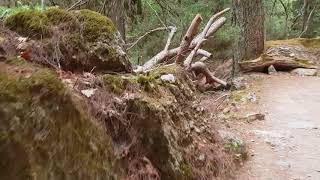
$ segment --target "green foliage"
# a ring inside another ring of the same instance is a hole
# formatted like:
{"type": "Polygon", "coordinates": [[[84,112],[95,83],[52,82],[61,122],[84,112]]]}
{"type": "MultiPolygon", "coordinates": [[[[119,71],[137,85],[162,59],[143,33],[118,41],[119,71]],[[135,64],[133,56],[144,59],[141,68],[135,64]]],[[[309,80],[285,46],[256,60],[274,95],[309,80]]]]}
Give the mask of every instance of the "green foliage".
{"type": "Polygon", "coordinates": [[[44,36],[47,36],[49,31],[49,22],[47,16],[42,13],[40,12],[42,11],[35,10],[25,9],[27,10],[16,11],[18,12],[12,14],[5,19],[5,25],[10,29],[24,36],[26,36],[40,38],[44,36]]]}

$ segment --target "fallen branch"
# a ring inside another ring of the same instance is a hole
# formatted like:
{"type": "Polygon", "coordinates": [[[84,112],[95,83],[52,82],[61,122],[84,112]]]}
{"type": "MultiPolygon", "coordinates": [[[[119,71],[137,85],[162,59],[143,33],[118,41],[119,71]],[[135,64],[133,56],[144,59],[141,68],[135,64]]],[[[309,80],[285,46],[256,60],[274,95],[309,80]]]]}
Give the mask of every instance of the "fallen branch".
{"type": "MultiPolygon", "coordinates": [[[[137,73],[150,70],[151,68],[157,64],[164,62],[165,60],[170,59],[178,54],[178,53],[181,49],[181,47],[179,47],[166,51],[162,51],[153,57],[144,64],[139,70],[135,70],[137,73]]],[[[212,24],[207,34],[206,39],[209,37],[226,23],[226,18],[222,17],[220,18],[212,24]]],[[[199,35],[197,35],[195,39],[193,39],[186,53],[192,50],[201,39],[199,35]]],[[[198,53],[203,51],[199,50],[198,53]]]]}
{"type": "Polygon", "coordinates": [[[187,53],[190,45],[190,44],[197,33],[198,30],[201,22],[202,22],[202,18],[198,13],[196,16],[191,23],[191,24],[188,29],[180,45],[180,49],[177,56],[176,60],[176,64],[181,65],[184,59],[186,51],[187,53]]]}
{"type": "Polygon", "coordinates": [[[216,20],[220,17],[225,13],[229,11],[230,9],[231,8],[227,8],[223,10],[224,11],[219,12],[211,17],[204,29],[201,34],[202,38],[204,39],[210,35],[211,34],[208,34],[209,31],[211,27],[215,20],[216,20]]]}
{"type": "Polygon", "coordinates": [[[172,29],[171,30],[171,32],[169,34],[166,45],[164,49],[164,51],[168,51],[169,48],[172,40],[174,36],[175,32],[176,34],[177,28],[172,26],[168,28],[172,29]]]}
{"type": "Polygon", "coordinates": [[[212,57],[212,54],[211,53],[207,51],[202,49],[198,49],[197,51],[197,55],[201,55],[208,58],[212,57]]]}
{"type": "Polygon", "coordinates": [[[133,48],[133,47],[139,43],[142,39],[151,34],[158,31],[162,31],[170,29],[176,29],[175,27],[171,26],[167,27],[159,27],[148,31],[137,39],[135,42],[128,44],[130,46],[126,49],[129,50],[133,48]]]}
{"type": "Polygon", "coordinates": [[[192,64],[190,70],[195,72],[197,74],[201,74],[201,73],[206,76],[207,83],[215,83],[215,82],[224,86],[225,87],[227,86],[227,82],[224,81],[219,79],[214,76],[213,75],[206,65],[202,62],[196,62],[192,64]]]}
{"type": "Polygon", "coordinates": [[[311,11],[309,15],[305,26],[304,29],[299,36],[300,39],[308,30],[309,23],[313,13],[315,9],[315,6],[311,11]]]}
{"type": "Polygon", "coordinates": [[[78,1],[71,6],[71,7],[66,10],[69,11],[70,11],[78,7],[87,3],[88,1],[89,0],[83,1],[84,0],[80,0],[78,1]]]}
{"type": "Polygon", "coordinates": [[[206,41],[204,38],[203,40],[198,43],[197,45],[191,52],[184,62],[184,67],[188,70],[190,67],[192,63],[192,61],[194,57],[197,53],[197,52],[200,48],[202,44],[202,43],[206,41]]]}
{"type": "Polygon", "coordinates": [[[195,37],[191,43],[190,47],[195,47],[197,43],[203,39],[207,39],[213,34],[219,30],[226,22],[227,19],[224,17],[222,17],[218,19],[213,23],[212,24],[207,32],[205,36],[203,36],[203,32],[195,37]]]}

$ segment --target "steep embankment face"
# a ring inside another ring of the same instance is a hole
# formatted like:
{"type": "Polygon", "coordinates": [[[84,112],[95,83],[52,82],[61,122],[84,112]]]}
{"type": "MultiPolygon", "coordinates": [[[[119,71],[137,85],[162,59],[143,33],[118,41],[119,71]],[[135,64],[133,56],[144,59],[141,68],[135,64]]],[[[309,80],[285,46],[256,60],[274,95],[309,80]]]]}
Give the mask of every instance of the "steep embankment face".
{"type": "Polygon", "coordinates": [[[51,9],[43,13],[28,11],[12,15],[6,21],[6,26],[23,36],[28,36],[32,39],[23,43],[23,38],[9,30],[2,31],[0,42],[0,147],[0,155],[3,160],[0,165],[0,177],[6,179],[163,179],[206,179],[231,177],[235,166],[234,153],[231,148],[226,148],[224,143],[216,133],[215,128],[208,125],[212,118],[198,106],[198,92],[192,83],[179,68],[171,65],[157,68],[145,75],[119,74],[103,74],[107,71],[120,72],[129,72],[131,67],[121,50],[121,46],[115,38],[104,34],[109,29],[101,29],[101,23],[108,20],[100,15],[89,11],[64,12],[58,9],[51,9]],[[40,18],[45,24],[39,28],[29,25],[40,18]],[[81,34],[77,31],[78,25],[73,28],[69,23],[81,21],[81,34]],[[73,45],[69,40],[75,36],[83,37],[73,45]],[[59,37],[55,35],[57,28],[61,33],[59,37]],[[39,33],[45,38],[40,41],[39,33]],[[45,15],[52,13],[56,14],[53,16],[45,15]],[[97,31],[101,34],[91,34],[97,31]],[[19,52],[22,58],[17,58],[19,52]],[[48,27],[47,31],[42,30],[48,27]]]}
{"type": "Polygon", "coordinates": [[[117,179],[124,175],[118,167],[118,162],[114,155],[110,137],[105,134],[103,127],[96,122],[92,121],[85,110],[86,106],[82,103],[83,99],[75,99],[72,94],[64,85],[60,80],[55,73],[48,69],[25,65],[15,66],[0,63],[0,154],[1,159],[0,170],[0,179],[68,179],[72,178],[79,179],[117,179]]]}

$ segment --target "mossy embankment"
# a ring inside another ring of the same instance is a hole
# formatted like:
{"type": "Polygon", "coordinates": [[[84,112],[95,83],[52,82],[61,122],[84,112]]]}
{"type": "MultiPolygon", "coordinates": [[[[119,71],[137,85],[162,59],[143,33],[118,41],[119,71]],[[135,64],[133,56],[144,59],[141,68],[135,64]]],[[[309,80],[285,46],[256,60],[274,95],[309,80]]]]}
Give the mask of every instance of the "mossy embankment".
{"type": "MultiPolygon", "coordinates": [[[[198,110],[196,102],[199,94],[194,84],[188,77],[183,69],[174,65],[162,66],[144,74],[116,73],[120,72],[130,72],[131,65],[126,64],[124,52],[114,36],[115,30],[106,17],[88,10],[74,11],[69,12],[59,9],[50,9],[43,12],[25,11],[9,16],[5,25],[12,30],[31,39],[26,45],[30,53],[30,59],[16,58],[18,41],[9,48],[0,42],[0,46],[4,51],[5,61],[0,63],[0,102],[1,128],[1,148],[0,155],[4,160],[0,167],[1,178],[14,179],[17,173],[25,176],[16,179],[34,178],[41,179],[172,179],[195,179],[201,175],[207,178],[229,176],[234,170],[232,155],[226,148],[214,128],[209,127],[209,115],[202,111],[198,110]],[[8,21],[18,22],[24,18],[28,19],[25,25],[10,23],[8,21]],[[33,18],[42,19],[43,23],[33,26],[33,18]],[[27,27],[30,31],[20,30],[19,26],[27,27]],[[55,67],[60,62],[62,70],[55,67]],[[102,23],[110,24],[103,28],[102,23]],[[29,17],[30,13],[38,17],[29,17]],[[52,69],[43,68],[43,64],[52,69]]],[[[12,40],[20,37],[12,32],[12,40]]],[[[5,38],[7,45],[9,40],[5,38]]]]}
{"type": "Polygon", "coordinates": [[[2,118],[0,122],[0,156],[3,161],[0,165],[0,177],[6,179],[53,179],[95,179],[138,179],[142,177],[149,179],[193,179],[201,174],[206,177],[228,177],[234,169],[234,165],[232,161],[232,153],[228,152],[223,143],[215,133],[215,129],[211,128],[204,124],[208,117],[203,112],[197,111],[193,103],[197,98],[198,92],[192,82],[179,67],[172,65],[157,68],[145,75],[121,74],[106,74],[88,77],[84,75],[74,74],[70,77],[64,77],[51,70],[18,58],[10,58],[0,64],[0,114],[2,118]],[[96,89],[91,97],[84,96],[80,92],[89,88],[96,89]],[[167,82],[161,79],[161,75],[168,75],[168,73],[175,77],[174,81],[167,82]],[[197,142],[206,142],[200,147],[197,142]]]}
{"type": "Polygon", "coordinates": [[[105,133],[102,127],[98,123],[91,120],[84,108],[84,103],[71,94],[53,71],[35,67],[26,67],[27,65],[22,65],[18,68],[22,70],[19,74],[14,70],[18,66],[6,65],[1,63],[0,80],[0,155],[1,159],[0,168],[0,179],[94,179],[119,179],[122,175],[121,168],[117,168],[118,163],[113,154],[112,144],[110,139],[105,133]]]}

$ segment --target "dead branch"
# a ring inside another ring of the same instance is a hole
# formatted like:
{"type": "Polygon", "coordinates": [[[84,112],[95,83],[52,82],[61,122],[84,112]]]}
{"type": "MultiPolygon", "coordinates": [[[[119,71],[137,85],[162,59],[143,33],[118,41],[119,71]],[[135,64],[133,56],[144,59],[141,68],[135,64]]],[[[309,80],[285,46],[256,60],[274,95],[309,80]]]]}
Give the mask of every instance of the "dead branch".
{"type": "Polygon", "coordinates": [[[158,13],[147,0],[146,2],[148,5],[154,12],[157,17],[164,27],[166,27],[166,25],[159,15],[158,13]]]}
{"type": "Polygon", "coordinates": [[[211,53],[207,51],[202,49],[198,49],[197,52],[196,56],[197,55],[200,55],[208,58],[212,57],[212,54],[211,53]]]}
{"type": "MultiPolygon", "coordinates": [[[[168,59],[170,59],[176,55],[180,51],[181,47],[179,47],[169,50],[167,51],[169,52],[163,51],[162,51],[152,58],[145,63],[139,70],[135,70],[135,72],[139,72],[151,70],[150,69],[157,64],[161,63],[168,59]]],[[[212,24],[205,38],[207,39],[209,37],[225,24],[226,20],[226,18],[222,17],[220,18],[212,24]]],[[[189,48],[186,53],[192,50],[201,39],[200,35],[197,35],[195,39],[193,39],[189,48]]],[[[204,51],[198,51],[198,53],[202,52],[204,51]]]]}
{"type": "Polygon", "coordinates": [[[190,47],[195,47],[198,43],[200,41],[203,39],[207,39],[213,34],[219,30],[226,22],[227,19],[224,17],[222,17],[218,19],[213,23],[212,24],[207,32],[205,36],[203,36],[203,33],[204,31],[200,34],[196,36],[191,43],[190,47]]]}
{"type": "Polygon", "coordinates": [[[177,28],[172,26],[170,27],[171,31],[169,34],[166,45],[164,49],[164,51],[166,51],[167,52],[170,46],[170,45],[175,33],[176,33],[177,29],[177,28]]]}
{"type": "Polygon", "coordinates": [[[209,37],[208,32],[215,20],[216,20],[220,17],[225,13],[231,10],[229,9],[231,8],[227,8],[222,11],[212,16],[210,19],[202,32],[201,36],[203,37],[201,38],[206,38],[208,35],[209,37]]]}
{"type": "Polygon", "coordinates": [[[87,0],[83,1],[85,0],[80,0],[78,1],[71,6],[71,7],[66,10],[69,11],[70,11],[78,7],[87,3],[89,1],[87,0]]]}
{"type": "Polygon", "coordinates": [[[186,51],[187,53],[189,48],[189,47],[195,35],[196,35],[200,25],[201,21],[202,23],[202,18],[198,13],[196,16],[191,23],[191,24],[184,37],[180,45],[180,49],[177,56],[176,60],[176,64],[177,64],[181,65],[184,59],[186,51]]]}
{"type": "Polygon", "coordinates": [[[179,47],[169,50],[169,48],[171,41],[176,29],[171,29],[165,48],[159,53],[139,68],[136,72],[146,72],[150,70],[155,65],[163,62],[176,56],[176,65],[184,65],[185,69],[197,75],[202,75],[206,78],[198,81],[207,85],[216,83],[220,84],[225,87],[228,86],[226,82],[220,79],[216,78],[206,65],[202,62],[198,62],[192,63],[195,56],[200,55],[205,56],[200,59],[200,61],[204,61],[211,57],[212,54],[202,49],[201,48],[202,44],[219,29],[225,24],[226,18],[221,16],[225,13],[231,9],[228,8],[212,16],[201,33],[196,36],[202,19],[199,14],[194,18],[189,27],[179,47]],[[186,54],[190,52],[190,54],[185,59],[186,54]]]}
{"type": "Polygon", "coordinates": [[[230,8],[227,8],[222,11],[212,16],[205,27],[203,31],[198,35],[199,39],[195,47],[191,52],[184,62],[184,65],[186,69],[189,69],[192,63],[192,61],[198,50],[201,46],[206,40],[206,37],[210,36],[210,34],[214,33],[217,28],[213,27],[212,26],[212,25],[214,22],[216,20],[222,15],[230,10],[230,8]]]}
{"type": "Polygon", "coordinates": [[[159,27],[148,31],[144,34],[138,38],[137,39],[135,42],[128,44],[130,46],[126,49],[129,50],[133,48],[133,47],[139,43],[142,39],[151,34],[158,31],[162,31],[166,30],[171,29],[171,32],[173,31],[172,29],[176,29],[176,27],[170,26],[168,27],[159,27]]]}
{"type": "Polygon", "coordinates": [[[184,67],[188,70],[190,67],[192,63],[192,61],[194,57],[197,53],[197,52],[200,48],[202,44],[202,43],[206,41],[204,38],[203,40],[199,42],[196,46],[191,52],[184,62],[184,67]]]}
{"type": "Polygon", "coordinates": [[[310,20],[315,9],[315,6],[311,11],[309,15],[305,26],[303,31],[302,32],[299,36],[300,39],[306,32],[307,32],[310,20]]]}
{"type": "Polygon", "coordinates": [[[227,85],[228,84],[224,81],[219,79],[214,76],[213,75],[206,65],[202,62],[196,62],[192,64],[190,70],[195,72],[197,74],[204,74],[206,77],[207,83],[215,83],[215,82],[220,84],[226,87],[227,85]]]}

